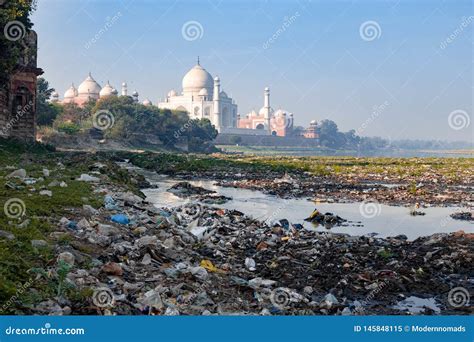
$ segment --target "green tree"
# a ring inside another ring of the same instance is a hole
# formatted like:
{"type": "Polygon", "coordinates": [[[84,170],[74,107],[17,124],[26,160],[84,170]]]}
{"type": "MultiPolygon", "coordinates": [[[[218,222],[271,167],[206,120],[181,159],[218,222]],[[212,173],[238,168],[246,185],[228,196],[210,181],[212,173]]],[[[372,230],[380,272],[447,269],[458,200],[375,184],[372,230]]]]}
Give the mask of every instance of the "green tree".
{"type": "Polygon", "coordinates": [[[1,88],[5,88],[9,80],[9,76],[14,69],[23,50],[23,46],[21,43],[21,38],[17,40],[12,39],[4,34],[7,24],[12,21],[19,21],[23,26],[17,26],[18,30],[13,34],[25,35],[31,28],[32,24],[28,17],[35,8],[36,1],[32,0],[9,0],[7,1],[2,1],[2,5],[0,7],[0,28],[1,32],[0,37],[0,84],[1,88]]]}
{"type": "Polygon", "coordinates": [[[54,88],[49,88],[49,83],[43,77],[39,77],[37,81],[37,86],[36,109],[37,109],[36,120],[37,125],[42,126],[51,126],[55,120],[62,111],[62,106],[58,104],[49,103],[50,98],[52,93],[54,92],[54,88]]]}

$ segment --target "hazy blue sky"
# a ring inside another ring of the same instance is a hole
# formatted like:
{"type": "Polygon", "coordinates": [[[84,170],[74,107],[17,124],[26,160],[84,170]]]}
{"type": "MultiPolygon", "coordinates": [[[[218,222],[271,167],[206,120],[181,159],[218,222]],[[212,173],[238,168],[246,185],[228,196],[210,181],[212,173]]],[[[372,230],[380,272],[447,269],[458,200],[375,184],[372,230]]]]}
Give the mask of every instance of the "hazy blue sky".
{"type": "Polygon", "coordinates": [[[32,18],[39,36],[39,64],[45,71],[45,77],[62,95],[73,80],[78,85],[90,71],[102,86],[108,79],[118,90],[123,79],[128,82],[130,91],[137,90],[142,100],[146,97],[155,103],[171,89],[181,90],[181,78],[195,63],[199,54],[203,66],[213,75],[220,76],[224,90],[236,100],[241,115],[263,105],[263,87],[270,86],[272,107],[283,108],[294,113],[296,124],[306,126],[310,120],[332,119],[337,122],[341,130],[358,129],[361,135],[389,137],[393,139],[412,138],[459,140],[473,141],[473,38],[474,14],[471,1],[404,0],[386,1],[223,1],[79,0],[39,0],[37,9],[32,18]],[[197,37],[183,35],[182,28],[188,21],[196,21],[203,27],[197,37]],[[365,32],[362,25],[369,21],[368,28],[365,32]]]}

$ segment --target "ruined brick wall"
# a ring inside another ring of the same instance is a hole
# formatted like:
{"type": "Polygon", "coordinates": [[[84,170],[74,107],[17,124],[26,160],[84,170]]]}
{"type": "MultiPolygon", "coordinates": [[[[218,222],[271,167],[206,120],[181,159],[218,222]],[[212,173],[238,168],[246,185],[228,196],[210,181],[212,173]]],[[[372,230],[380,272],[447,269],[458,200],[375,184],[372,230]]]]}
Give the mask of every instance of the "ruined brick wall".
{"type": "Polygon", "coordinates": [[[24,51],[18,62],[16,68],[10,77],[8,85],[3,89],[0,90],[0,136],[5,137],[13,137],[25,140],[35,140],[36,130],[36,94],[37,76],[43,73],[41,69],[37,67],[36,61],[37,55],[37,37],[35,31],[30,31],[26,36],[19,41],[22,45],[24,51]]]}

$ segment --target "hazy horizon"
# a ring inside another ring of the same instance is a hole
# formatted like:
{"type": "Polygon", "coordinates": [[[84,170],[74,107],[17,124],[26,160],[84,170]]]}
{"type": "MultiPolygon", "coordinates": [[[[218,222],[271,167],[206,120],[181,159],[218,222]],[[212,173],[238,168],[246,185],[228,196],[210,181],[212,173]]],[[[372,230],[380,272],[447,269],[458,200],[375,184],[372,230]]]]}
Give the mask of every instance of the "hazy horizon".
{"type": "Polygon", "coordinates": [[[181,92],[181,79],[200,55],[201,64],[214,76],[219,76],[224,90],[235,99],[242,117],[253,109],[259,110],[263,103],[263,88],[271,87],[271,102],[274,109],[283,108],[294,114],[296,125],[308,126],[310,120],[330,119],[337,123],[341,131],[356,129],[361,136],[380,136],[386,138],[461,141],[473,142],[472,110],[473,106],[472,57],[474,16],[471,1],[446,2],[442,1],[222,1],[155,1],[141,0],[118,1],[40,0],[32,19],[39,37],[38,65],[45,70],[44,76],[61,96],[73,81],[77,87],[90,72],[102,86],[108,81],[119,90],[122,81],[127,81],[129,91],[138,90],[141,100],[148,98],[155,104],[171,89],[181,92]]]}

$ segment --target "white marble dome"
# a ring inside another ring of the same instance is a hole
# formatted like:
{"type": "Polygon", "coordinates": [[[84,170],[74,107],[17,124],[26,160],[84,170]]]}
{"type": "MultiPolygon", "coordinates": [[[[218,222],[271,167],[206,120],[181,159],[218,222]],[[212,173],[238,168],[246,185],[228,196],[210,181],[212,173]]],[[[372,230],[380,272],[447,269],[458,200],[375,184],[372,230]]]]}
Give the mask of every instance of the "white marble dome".
{"type": "Polygon", "coordinates": [[[177,96],[177,92],[174,90],[170,90],[172,91],[169,91],[167,95],[168,97],[172,97],[177,96]]]}
{"type": "Polygon", "coordinates": [[[213,79],[211,75],[202,67],[198,64],[191,69],[184,77],[182,81],[183,92],[187,93],[192,92],[198,93],[202,88],[206,88],[210,93],[213,86],[213,79]]]}
{"type": "Polygon", "coordinates": [[[74,84],[72,84],[70,88],[67,89],[64,95],[64,98],[67,99],[71,99],[77,96],[77,90],[74,86],[74,84]]]}
{"type": "Polygon", "coordinates": [[[90,73],[89,73],[88,77],[79,85],[78,90],[79,95],[89,95],[87,94],[99,95],[100,91],[101,91],[101,87],[92,77],[90,73]]]}
{"type": "Polygon", "coordinates": [[[99,93],[100,97],[109,96],[115,95],[114,90],[115,90],[107,81],[107,84],[103,87],[99,93]]]}
{"type": "Polygon", "coordinates": [[[142,103],[143,105],[148,106],[152,105],[152,103],[149,99],[145,99],[142,103]]]}

